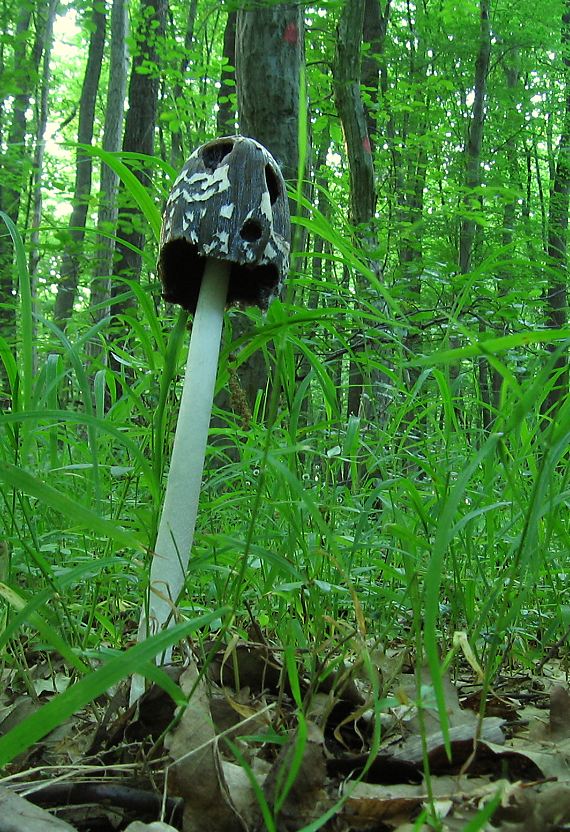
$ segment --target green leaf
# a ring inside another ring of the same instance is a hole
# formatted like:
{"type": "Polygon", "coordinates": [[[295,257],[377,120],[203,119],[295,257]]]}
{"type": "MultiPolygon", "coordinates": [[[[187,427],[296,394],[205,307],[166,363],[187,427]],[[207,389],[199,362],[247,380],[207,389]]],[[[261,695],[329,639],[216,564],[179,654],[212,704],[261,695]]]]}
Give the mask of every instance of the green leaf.
{"type": "Polygon", "coordinates": [[[221,608],[171,628],[148,639],[127,651],[109,660],[98,670],[83,678],[19,724],[4,736],[0,738],[0,767],[4,766],[75,713],[98,697],[102,695],[121,680],[135,673],[154,675],[156,668],[147,668],[145,665],[172,645],[228,614],[228,608],[221,608]]]}
{"type": "Polygon", "coordinates": [[[467,346],[433,353],[428,356],[423,356],[409,363],[409,366],[417,366],[441,364],[446,365],[456,363],[460,361],[478,356],[484,356],[488,354],[494,354],[532,344],[549,344],[570,339],[570,329],[543,329],[539,330],[528,331],[500,337],[494,337],[477,341],[467,346]]]}
{"type": "Polygon", "coordinates": [[[0,582],[0,596],[12,607],[19,612],[24,612],[28,609],[27,620],[30,625],[36,629],[45,640],[49,644],[73,667],[81,673],[85,673],[89,671],[89,667],[75,655],[69,646],[54,628],[43,618],[35,611],[29,611],[27,600],[19,593],[15,591],[12,587],[0,582]]]}
{"type": "Polygon", "coordinates": [[[6,225],[13,241],[19,286],[20,304],[20,312],[18,316],[20,323],[21,360],[20,373],[22,380],[22,410],[29,409],[32,398],[33,376],[33,339],[31,283],[23,241],[17,228],[9,216],[4,212],[0,210],[0,217],[6,225]]]}
{"type": "Polygon", "coordinates": [[[90,145],[80,144],[78,145],[86,154],[98,157],[117,174],[130,194],[138,205],[149,224],[157,241],[160,237],[161,221],[160,213],[151,196],[134,174],[124,163],[118,155],[90,145]]]}
{"type": "Polygon", "coordinates": [[[83,527],[112,540],[121,545],[134,550],[146,550],[146,546],[133,534],[123,529],[112,522],[105,519],[76,501],[18,467],[0,460],[0,479],[13,488],[37,499],[64,515],[71,521],[73,527],[83,527]]]}

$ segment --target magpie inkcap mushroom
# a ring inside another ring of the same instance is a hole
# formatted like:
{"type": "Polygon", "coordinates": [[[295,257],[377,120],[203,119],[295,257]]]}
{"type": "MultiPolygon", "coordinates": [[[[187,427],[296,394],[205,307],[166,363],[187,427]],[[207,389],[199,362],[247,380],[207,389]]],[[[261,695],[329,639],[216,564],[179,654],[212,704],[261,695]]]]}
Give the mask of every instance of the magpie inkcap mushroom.
{"type": "MultiPolygon", "coordinates": [[[[150,572],[148,604],[142,614],[139,629],[139,641],[175,622],[178,598],[183,588],[193,539],[214,393],[224,312],[227,304],[258,305],[264,310],[279,292],[288,269],[290,242],[290,220],[285,182],[276,161],[262,145],[250,138],[235,136],[209,141],[193,152],[174,185],[165,208],[158,265],[165,300],[178,304],[194,315],[185,376],[164,500],[150,572]]],[[[143,689],[142,679],[134,676],[131,691],[131,701],[138,699],[143,689]]],[[[171,654],[168,650],[162,657],[166,661],[171,654]]]]}
{"type": "Polygon", "coordinates": [[[193,152],[175,182],[168,200],[163,221],[158,269],[164,288],[163,298],[194,313],[207,258],[212,258],[231,263],[226,304],[257,305],[264,310],[280,291],[289,266],[290,226],[288,200],[284,179],[276,161],[262,145],[250,138],[234,136],[221,138],[204,144],[193,152]]]}

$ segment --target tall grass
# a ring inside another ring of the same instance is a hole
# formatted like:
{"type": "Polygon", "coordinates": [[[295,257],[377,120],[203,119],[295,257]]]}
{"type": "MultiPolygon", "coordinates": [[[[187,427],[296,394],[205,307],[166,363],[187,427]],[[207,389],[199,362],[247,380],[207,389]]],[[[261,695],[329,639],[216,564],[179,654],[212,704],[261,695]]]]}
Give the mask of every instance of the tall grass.
{"type": "MultiPolygon", "coordinates": [[[[540,410],[554,379],[540,346],[570,338],[570,333],[537,331],[483,339],[461,325],[464,346],[451,350],[446,339],[424,339],[424,355],[410,355],[405,336],[415,325],[345,237],[305,201],[306,214],[295,221],[311,235],[321,235],[332,247],[331,276],[316,286],[310,283],[310,259],[291,279],[290,303],[275,302],[264,319],[253,310],[254,332],[223,346],[218,383],[221,387],[248,356],[262,350],[271,373],[273,404],[261,393],[251,417],[239,412],[217,410],[185,596],[180,605],[189,623],[117,658],[131,638],[146,585],[149,549],[153,546],[176,414],[185,348],[186,316],[160,311],[157,285],[125,282],[125,290],[138,304],[124,316],[131,334],[119,347],[110,338],[114,322],[106,319],[92,327],[86,307],[65,334],[41,318],[39,343],[32,344],[31,307],[25,252],[16,229],[4,218],[14,241],[20,290],[18,345],[0,344],[9,407],[0,418],[0,486],[2,534],[10,553],[0,594],[4,600],[2,658],[9,665],[25,643],[58,650],[81,680],[49,704],[45,723],[31,718],[0,740],[0,765],[51,727],[184,634],[217,631],[226,620],[244,637],[250,612],[273,639],[304,652],[286,654],[314,671],[330,638],[350,647],[344,636],[352,629],[362,644],[395,642],[414,648],[418,667],[428,661],[444,728],[446,723],[441,670],[456,631],[463,629],[484,670],[486,685],[511,666],[529,665],[570,626],[570,608],[567,593],[570,415],[568,400],[547,423],[540,410]],[[349,361],[360,362],[371,403],[382,402],[374,420],[346,412],[349,361]],[[478,360],[490,361],[503,382],[491,432],[481,428],[481,412],[486,405],[475,369],[478,360]],[[383,297],[382,309],[366,298],[355,304],[354,284],[339,280],[346,273],[359,276],[383,297]],[[512,355],[525,350],[525,372],[518,381],[510,369],[512,355]],[[299,302],[311,292],[318,297],[319,308],[307,309],[299,302]],[[364,332],[371,347],[358,351],[354,334],[364,332]],[[87,665],[95,653],[105,664],[95,672],[87,665]],[[95,340],[101,347],[95,356],[87,346],[95,340]],[[110,349],[118,359],[111,370],[110,349]]],[[[139,192],[138,200],[156,231],[155,205],[139,192]]]]}

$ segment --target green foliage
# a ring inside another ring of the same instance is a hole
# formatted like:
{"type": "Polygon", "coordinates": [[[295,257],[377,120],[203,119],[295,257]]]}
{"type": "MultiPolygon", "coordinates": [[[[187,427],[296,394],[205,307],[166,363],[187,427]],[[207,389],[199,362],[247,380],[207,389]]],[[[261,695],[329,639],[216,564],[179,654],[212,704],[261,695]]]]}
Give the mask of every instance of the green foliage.
{"type": "Polygon", "coordinates": [[[217,610],[206,615],[185,622],[155,636],[125,652],[109,657],[103,666],[69,687],[66,692],[55,698],[10,731],[7,735],[0,738],[0,767],[4,766],[17,755],[28,748],[73,714],[107,691],[112,686],[127,675],[135,673],[146,673],[152,679],[165,686],[169,693],[175,696],[178,704],[183,704],[184,698],[171,682],[165,674],[150,663],[154,657],[164,651],[170,645],[207,625],[214,619],[224,614],[228,610],[217,610]]]}
{"type": "MultiPolygon", "coordinates": [[[[310,672],[319,667],[325,643],[345,641],[373,671],[366,640],[410,646],[429,666],[445,732],[446,718],[441,676],[457,630],[465,630],[488,684],[505,668],[530,665],[568,629],[567,583],[570,401],[546,409],[570,340],[569,328],[546,329],[544,291],[560,272],[545,251],[549,195],[565,97],[559,37],[561,2],[547,2],[538,17],[528,2],[496,6],[480,187],[466,191],[464,149],[471,106],[478,3],[435,3],[394,5],[383,53],[377,56],[382,88],[362,91],[372,122],[378,204],[366,245],[348,220],[349,182],[341,127],[333,109],[330,75],[339,2],[306,7],[307,95],[297,132],[306,168],[291,187],[297,250],[285,300],[274,303],[265,317],[253,310],[228,314],[217,388],[232,391],[232,401],[216,405],[195,542],[181,611],[188,623],[125,653],[143,598],[171,447],[184,360],[187,316],[162,307],[155,272],[161,205],[175,177],[176,138],[185,154],[216,133],[217,81],[232,70],[221,51],[225,13],[217,3],[199,3],[191,41],[185,43],[187,7],[174,2],[158,66],[143,65],[138,72],[159,73],[162,80],[157,133],[160,155],[108,154],[98,146],[82,149],[117,172],[124,188],[119,223],[104,232],[117,243],[137,222],[146,233],[141,280],[114,275],[115,311],[93,297],[97,256],[95,200],[91,203],[73,318],[64,332],[51,322],[62,252],[73,240],[65,220],[74,176],[68,161],[74,131],[64,123],[78,97],[81,56],[72,51],[53,71],[52,122],[57,141],[48,141],[37,269],[30,267],[30,229],[4,211],[0,258],[13,251],[18,292],[2,299],[18,330],[0,332],[1,385],[5,408],[0,418],[0,534],[10,553],[0,587],[2,661],[13,666],[20,647],[59,651],[77,682],[0,741],[0,765],[184,634],[218,634],[228,622],[243,637],[251,614],[271,638],[287,646],[286,664],[293,693],[296,689],[295,648],[310,672]],[[238,378],[250,357],[262,357],[268,372],[268,387],[249,402],[238,378]],[[474,263],[468,275],[457,270],[460,224],[467,218],[476,222],[474,263]],[[358,409],[349,412],[349,400],[357,384],[363,386],[358,409]],[[244,315],[252,326],[241,334],[244,315]],[[508,76],[517,63],[516,84],[508,76]]],[[[4,191],[24,180],[9,151],[4,191]]],[[[479,830],[491,813],[490,803],[468,827],[479,830]]],[[[2,75],[13,96],[21,92],[21,80],[2,75]]],[[[261,806],[269,829],[277,807],[261,806]]],[[[306,728],[302,702],[296,701],[299,729],[306,728]]],[[[3,53],[9,57],[15,45],[3,37],[3,53]]],[[[101,136],[104,112],[97,112],[96,135],[101,136]]],[[[379,711],[385,692],[378,688],[374,702],[379,711]]],[[[302,758],[302,729],[293,763],[302,758]]],[[[86,22],[71,39],[80,43],[86,22]]]]}

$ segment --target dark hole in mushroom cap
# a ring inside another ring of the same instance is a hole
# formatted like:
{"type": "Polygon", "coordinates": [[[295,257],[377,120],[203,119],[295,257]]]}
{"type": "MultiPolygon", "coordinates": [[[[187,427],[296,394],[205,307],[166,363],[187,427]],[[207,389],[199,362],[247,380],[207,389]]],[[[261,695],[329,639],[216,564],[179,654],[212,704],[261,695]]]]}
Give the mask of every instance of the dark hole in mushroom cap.
{"type": "Polygon", "coordinates": [[[204,164],[208,171],[212,172],[216,170],[223,161],[231,152],[234,146],[233,142],[229,141],[223,141],[225,142],[211,143],[205,146],[202,151],[202,157],[204,164]]]}
{"type": "MultiPolygon", "coordinates": [[[[168,302],[175,303],[194,313],[196,308],[202,277],[207,258],[199,254],[197,246],[182,239],[175,239],[163,246],[159,261],[159,273],[163,286],[163,298],[168,302]]],[[[275,264],[268,264],[251,266],[232,263],[227,298],[228,305],[235,304],[246,306],[256,305],[265,310],[279,285],[279,270],[275,264]]]]}
{"type": "Polygon", "coordinates": [[[249,218],[242,226],[240,230],[240,235],[242,239],[248,242],[254,242],[261,238],[263,229],[259,222],[249,218]]]}
{"type": "Polygon", "coordinates": [[[272,166],[270,164],[266,164],[265,169],[265,178],[270,198],[271,205],[274,204],[280,195],[281,191],[280,182],[278,177],[272,166]]]}

